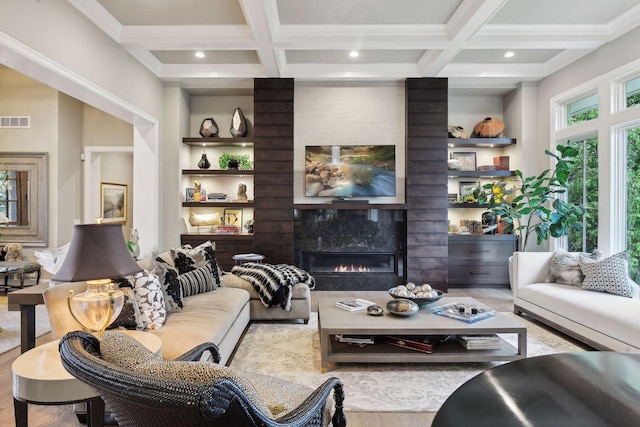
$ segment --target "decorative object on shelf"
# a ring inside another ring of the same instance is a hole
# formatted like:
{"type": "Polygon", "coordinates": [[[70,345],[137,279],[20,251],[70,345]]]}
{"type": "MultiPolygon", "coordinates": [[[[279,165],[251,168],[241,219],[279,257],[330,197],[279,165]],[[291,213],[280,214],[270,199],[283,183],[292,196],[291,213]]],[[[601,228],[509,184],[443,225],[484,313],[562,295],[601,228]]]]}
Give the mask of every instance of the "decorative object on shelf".
{"type": "Polygon", "coordinates": [[[140,250],[138,242],[139,240],[139,234],[137,229],[133,228],[132,227],[130,234],[129,239],[127,242],[127,246],[129,250],[132,254],[134,258],[134,259],[138,259],[140,255],[140,250]]]}
{"type": "Polygon", "coordinates": [[[243,112],[240,108],[235,108],[232,118],[230,128],[230,132],[233,137],[242,137],[246,136],[247,132],[247,126],[246,119],[243,112]]]}
{"type": "Polygon", "coordinates": [[[194,181],[194,188],[193,201],[196,202],[200,202],[201,200],[201,185],[200,181],[194,181]]]}
{"type": "Polygon", "coordinates": [[[497,170],[509,170],[509,156],[498,156],[493,158],[493,162],[495,167],[497,167],[497,170]]]}
{"type": "Polygon", "coordinates": [[[499,137],[504,130],[505,129],[505,125],[503,121],[496,118],[488,117],[483,120],[474,126],[474,130],[472,134],[473,137],[479,137],[492,138],[499,137]]]}
{"type": "Polygon", "coordinates": [[[247,187],[244,183],[240,183],[238,187],[237,195],[237,199],[234,200],[234,202],[240,202],[238,203],[246,202],[248,201],[246,191],[247,193],[247,187]]]}
{"type": "Polygon", "coordinates": [[[524,178],[521,170],[516,170],[515,174],[519,180],[519,187],[515,190],[506,188],[506,182],[502,181],[485,184],[475,192],[479,203],[488,203],[490,211],[500,218],[501,225],[504,232],[519,235],[520,251],[526,251],[529,235],[536,233],[538,246],[550,237],[561,237],[567,235],[572,230],[578,231],[582,229],[582,219],[585,212],[582,207],[574,203],[567,202],[556,195],[567,193],[570,167],[578,154],[577,150],[569,146],[557,145],[556,149],[559,156],[546,149],[544,153],[556,160],[555,169],[547,169],[538,174],[524,178]],[[515,192],[516,196],[509,201],[510,196],[515,192]]]}
{"type": "Polygon", "coordinates": [[[245,230],[249,233],[252,234],[254,233],[254,219],[249,219],[251,220],[247,220],[244,225],[245,230]]]}
{"type": "Polygon", "coordinates": [[[100,211],[105,222],[116,222],[125,223],[127,222],[128,200],[128,186],[125,184],[107,183],[103,182],[100,185],[101,202],[100,211]]]}
{"type": "Polygon", "coordinates": [[[198,163],[198,167],[203,170],[209,169],[211,167],[211,163],[207,158],[206,152],[205,154],[204,151],[199,162],[198,163]]]}
{"type": "Polygon", "coordinates": [[[468,138],[468,133],[464,132],[464,128],[461,126],[453,125],[449,125],[448,128],[448,136],[451,138],[468,138]]]}
{"type": "Polygon", "coordinates": [[[218,222],[218,214],[217,212],[206,214],[197,214],[191,211],[188,222],[189,221],[190,225],[197,227],[197,232],[200,232],[200,227],[210,227],[212,233],[213,232],[213,228],[218,222]]]}
{"type": "Polygon", "coordinates": [[[453,156],[454,155],[450,154],[450,158],[447,163],[448,165],[448,169],[451,170],[461,170],[462,166],[462,164],[460,161],[460,160],[453,158],[453,156]]]}
{"type": "Polygon", "coordinates": [[[489,234],[491,235],[496,234],[497,226],[497,218],[495,214],[490,211],[482,213],[481,218],[483,234],[489,234]]]}
{"type": "Polygon", "coordinates": [[[412,300],[421,307],[437,301],[441,299],[444,293],[443,291],[433,288],[428,284],[416,285],[412,282],[409,282],[405,285],[400,285],[390,288],[388,291],[391,296],[396,299],[403,298],[412,300]]]}
{"type": "Polygon", "coordinates": [[[459,161],[461,165],[460,171],[476,171],[477,164],[476,161],[476,152],[452,152],[452,158],[459,161]]]}
{"type": "Polygon", "coordinates": [[[17,261],[23,261],[23,248],[21,244],[17,243],[9,243],[3,247],[3,252],[5,252],[4,261],[10,262],[17,261]]]}
{"type": "Polygon", "coordinates": [[[217,124],[213,118],[206,118],[202,121],[199,132],[202,137],[218,137],[219,129],[217,124]]]}
{"type": "Polygon", "coordinates": [[[460,200],[464,203],[472,203],[477,201],[477,195],[475,194],[480,186],[480,181],[459,181],[459,190],[460,196],[459,200],[460,200]]]}
{"type": "Polygon", "coordinates": [[[253,170],[253,165],[248,154],[237,154],[223,153],[219,159],[219,163],[220,169],[224,170],[229,169],[253,170]]]}
{"type": "Polygon", "coordinates": [[[71,291],[68,300],[69,310],[77,321],[86,329],[99,338],[110,323],[117,318],[124,301],[124,295],[121,291],[114,289],[112,279],[122,278],[143,271],[133,258],[127,247],[122,231],[122,225],[110,223],[75,225],[72,240],[63,264],[58,272],[52,277],[51,281],[62,282],[87,282],[87,292],[75,295],[71,291]]]}

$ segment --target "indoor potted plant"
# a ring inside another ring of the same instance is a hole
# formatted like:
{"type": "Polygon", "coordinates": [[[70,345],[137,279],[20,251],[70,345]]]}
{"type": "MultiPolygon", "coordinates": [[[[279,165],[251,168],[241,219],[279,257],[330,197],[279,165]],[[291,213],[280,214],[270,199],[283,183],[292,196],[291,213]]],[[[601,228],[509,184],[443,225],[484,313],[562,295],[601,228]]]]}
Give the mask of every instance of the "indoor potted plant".
{"type": "Polygon", "coordinates": [[[520,170],[516,170],[515,174],[518,178],[519,188],[507,189],[504,181],[485,184],[476,190],[478,203],[488,203],[490,211],[497,216],[502,224],[505,233],[515,233],[519,239],[519,249],[525,252],[530,235],[536,233],[538,245],[550,237],[559,237],[568,235],[571,230],[581,230],[584,209],[577,204],[568,202],[556,196],[567,192],[567,184],[572,164],[579,151],[569,146],[557,145],[558,156],[546,149],[544,153],[556,159],[555,168],[542,171],[539,175],[525,178],[520,170]]]}

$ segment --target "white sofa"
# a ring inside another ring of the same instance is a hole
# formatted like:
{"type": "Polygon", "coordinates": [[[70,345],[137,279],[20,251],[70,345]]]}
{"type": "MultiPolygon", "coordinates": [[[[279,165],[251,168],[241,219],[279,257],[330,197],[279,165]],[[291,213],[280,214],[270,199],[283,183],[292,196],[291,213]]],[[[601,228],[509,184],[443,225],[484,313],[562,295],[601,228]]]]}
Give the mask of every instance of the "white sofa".
{"type": "Polygon", "coordinates": [[[518,314],[525,313],[597,349],[625,352],[640,352],[640,323],[638,319],[640,308],[639,290],[636,284],[632,282],[633,299],[608,293],[584,290],[576,286],[545,282],[550,274],[550,269],[553,252],[515,252],[513,260],[512,287],[514,302],[514,312],[518,314]]]}

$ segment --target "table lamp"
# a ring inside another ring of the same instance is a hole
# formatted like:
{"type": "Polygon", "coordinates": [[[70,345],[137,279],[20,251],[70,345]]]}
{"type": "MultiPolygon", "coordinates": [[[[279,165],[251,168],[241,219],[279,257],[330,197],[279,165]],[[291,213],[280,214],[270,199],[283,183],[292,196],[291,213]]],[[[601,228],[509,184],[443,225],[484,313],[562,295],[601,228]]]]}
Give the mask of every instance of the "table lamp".
{"type": "Polygon", "coordinates": [[[75,294],[71,290],[68,297],[68,307],[73,317],[87,330],[100,339],[105,329],[118,317],[124,302],[124,294],[119,290],[115,289],[112,280],[137,273],[143,270],[135,261],[127,247],[122,231],[122,225],[109,223],[107,224],[89,224],[75,225],[73,237],[67,254],[61,267],[51,280],[61,282],[70,282],[87,281],[87,290],[83,293],[75,294]]]}

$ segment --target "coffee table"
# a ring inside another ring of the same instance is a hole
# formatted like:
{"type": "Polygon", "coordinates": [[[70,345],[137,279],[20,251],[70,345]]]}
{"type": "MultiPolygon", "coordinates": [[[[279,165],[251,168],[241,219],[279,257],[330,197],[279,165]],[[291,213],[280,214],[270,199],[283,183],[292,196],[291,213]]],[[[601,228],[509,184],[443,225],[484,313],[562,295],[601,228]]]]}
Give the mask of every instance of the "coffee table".
{"type": "MultiPolygon", "coordinates": [[[[330,362],[337,363],[428,363],[509,361],[526,358],[526,345],[527,331],[524,325],[500,313],[494,317],[470,324],[454,319],[432,314],[427,306],[421,309],[417,314],[407,317],[393,315],[386,310],[386,303],[392,298],[381,292],[379,296],[365,298],[385,308],[383,316],[376,317],[367,314],[366,310],[351,312],[335,307],[336,297],[319,297],[318,302],[318,309],[321,358],[321,369],[324,374],[330,362]],[[437,347],[433,353],[429,354],[394,346],[380,342],[360,347],[338,342],[333,338],[337,334],[372,336],[381,335],[450,335],[517,334],[517,348],[503,340],[501,350],[466,350],[456,340],[451,339],[437,347]]],[[[445,297],[431,305],[435,306],[455,302],[463,304],[482,304],[471,297],[445,297]]]]}
{"type": "Polygon", "coordinates": [[[4,262],[4,261],[0,263],[0,276],[4,276],[4,288],[5,292],[11,288],[8,283],[9,276],[14,276],[18,275],[20,278],[20,288],[24,288],[24,274],[36,273],[36,286],[39,282],[41,274],[41,267],[38,263],[24,261],[4,262]]]}

